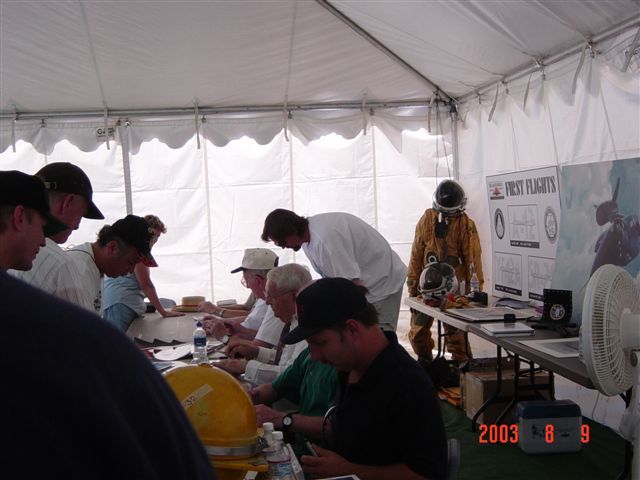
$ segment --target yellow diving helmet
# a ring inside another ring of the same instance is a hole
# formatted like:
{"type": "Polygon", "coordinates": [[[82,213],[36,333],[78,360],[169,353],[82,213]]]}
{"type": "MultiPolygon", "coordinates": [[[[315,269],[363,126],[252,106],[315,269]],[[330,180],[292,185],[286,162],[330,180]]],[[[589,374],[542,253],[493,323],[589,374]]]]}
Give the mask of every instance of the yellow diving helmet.
{"type": "Polygon", "coordinates": [[[256,416],[254,406],[247,392],[233,376],[222,370],[205,364],[175,368],[166,373],[165,378],[182,404],[191,423],[203,443],[208,455],[221,459],[246,458],[254,455],[261,450],[256,423],[256,416]]]}

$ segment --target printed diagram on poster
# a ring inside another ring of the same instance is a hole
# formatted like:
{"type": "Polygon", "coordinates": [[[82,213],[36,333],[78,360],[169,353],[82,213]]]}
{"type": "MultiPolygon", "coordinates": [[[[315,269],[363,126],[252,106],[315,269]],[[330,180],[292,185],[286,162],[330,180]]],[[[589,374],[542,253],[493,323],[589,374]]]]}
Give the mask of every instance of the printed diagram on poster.
{"type": "Polygon", "coordinates": [[[558,178],[558,171],[556,167],[546,167],[538,169],[491,176],[487,177],[487,183],[490,213],[492,221],[493,281],[494,294],[525,300],[533,299],[542,301],[544,288],[550,288],[554,269],[560,217],[560,192],[558,178]]]}

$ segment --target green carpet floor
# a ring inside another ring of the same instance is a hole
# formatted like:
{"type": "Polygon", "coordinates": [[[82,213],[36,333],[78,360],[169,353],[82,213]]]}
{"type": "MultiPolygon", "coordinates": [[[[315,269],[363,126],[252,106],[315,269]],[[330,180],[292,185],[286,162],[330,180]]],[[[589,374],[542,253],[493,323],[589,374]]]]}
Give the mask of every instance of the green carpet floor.
{"type": "Polygon", "coordinates": [[[591,426],[589,443],[584,444],[580,452],[572,453],[533,455],[524,453],[516,444],[478,444],[478,433],[471,432],[471,423],[464,412],[444,402],[440,402],[448,437],[458,438],[461,444],[461,462],[458,480],[506,479],[530,480],[615,480],[623,469],[624,457],[624,440],[610,429],[587,419],[582,419],[591,426]]]}

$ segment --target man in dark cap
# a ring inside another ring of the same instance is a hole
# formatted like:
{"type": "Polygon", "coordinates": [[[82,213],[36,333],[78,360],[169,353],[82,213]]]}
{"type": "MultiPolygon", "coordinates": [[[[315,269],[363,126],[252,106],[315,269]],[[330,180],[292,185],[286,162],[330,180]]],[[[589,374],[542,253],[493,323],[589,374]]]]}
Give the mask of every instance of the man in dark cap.
{"type": "Polygon", "coordinates": [[[363,288],[344,278],[326,278],[317,281],[300,292],[297,298],[298,326],[284,338],[284,343],[308,342],[312,360],[332,365],[339,371],[339,388],[335,403],[336,407],[329,416],[330,428],[324,428],[322,419],[318,419],[313,437],[319,438],[324,434],[329,449],[315,447],[319,457],[303,456],[304,470],[318,477],[329,477],[355,473],[361,478],[368,478],[375,473],[375,478],[392,480],[441,479],[446,477],[447,448],[445,431],[439,405],[434,388],[427,374],[397,341],[395,333],[381,330],[378,325],[378,316],[374,306],[367,301],[363,288]]]}
{"type": "Polygon", "coordinates": [[[45,244],[34,261],[32,270],[11,273],[38,288],[86,308],[93,309],[93,299],[85,297],[80,275],[75,265],[59,245],[67,241],[73,230],[77,230],[82,218],[105,219],[103,215],[93,202],[93,189],[89,179],[82,169],[68,162],[59,162],[49,164],[40,169],[35,175],[42,180],[47,191],[52,215],[67,227],[63,230],[48,237],[45,244]]]}
{"type": "Polygon", "coordinates": [[[158,266],[151,254],[151,242],[153,231],[142,217],[134,215],[127,215],[126,217],[117,221],[112,225],[106,225],[99,231],[97,241],[84,243],[68,250],[67,253],[75,264],[82,279],[79,287],[83,289],[87,297],[92,299],[93,307],[97,313],[101,313],[101,289],[103,276],[116,277],[132,273],[137,262],[142,262],[148,266],[153,267],[158,266]]]}
{"type": "Polygon", "coordinates": [[[42,181],[38,178],[18,171],[0,171],[0,270],[16,269],[21,270],[29,270],[41,246],[43,246],[46,233],[55,234],[65,227],[51,215],[47,197],[42,181]]]}

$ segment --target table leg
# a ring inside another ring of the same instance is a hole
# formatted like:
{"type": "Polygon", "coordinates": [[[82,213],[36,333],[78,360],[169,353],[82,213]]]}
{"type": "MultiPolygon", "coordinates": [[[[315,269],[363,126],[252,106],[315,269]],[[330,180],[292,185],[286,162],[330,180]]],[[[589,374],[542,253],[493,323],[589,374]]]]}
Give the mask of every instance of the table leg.
{"type": "Polygon", "coordinates": [[[471,431],[474,432],[476,431],[476,422],[479,417],[488,407],[495,399],[499,397],[501,390],[502,377],[501,360],[501,356],[502,348],[498,345],[496,345],[496,355],[497,359],[496,372],[496,389],[493,395],[488,399],[483,404],[478,410],[474,416],[471,421],[471,431]]]}

